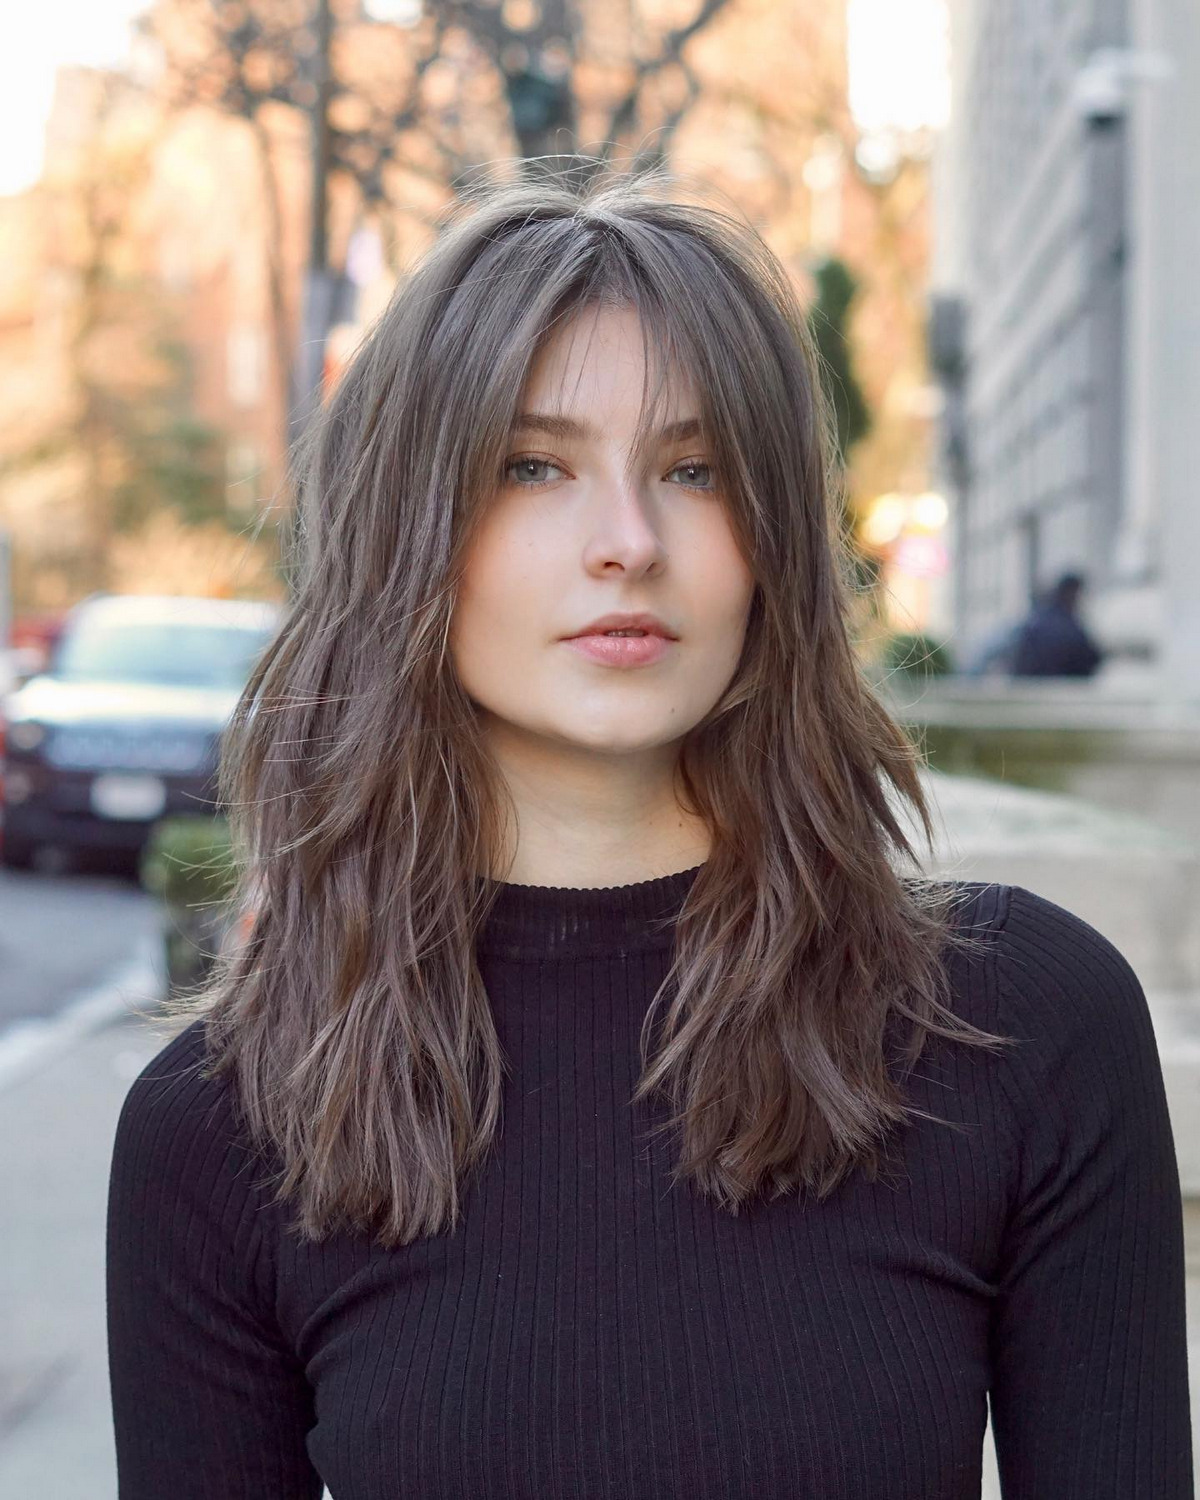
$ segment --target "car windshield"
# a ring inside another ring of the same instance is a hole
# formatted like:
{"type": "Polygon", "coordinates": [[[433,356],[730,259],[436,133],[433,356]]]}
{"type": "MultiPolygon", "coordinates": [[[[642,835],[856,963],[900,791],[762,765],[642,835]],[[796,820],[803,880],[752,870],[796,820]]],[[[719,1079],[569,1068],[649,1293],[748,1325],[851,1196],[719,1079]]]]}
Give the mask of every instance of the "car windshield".
{"type": "Polygon", "coordinates": [[[73,681],[125,682],[227,689],[241,689],[253,664],[271,636],[268,630],[246,626],[173,622],[91,621],[82,621],[64,634],[56,653],[53,672],[56,677],[73,681]]]}

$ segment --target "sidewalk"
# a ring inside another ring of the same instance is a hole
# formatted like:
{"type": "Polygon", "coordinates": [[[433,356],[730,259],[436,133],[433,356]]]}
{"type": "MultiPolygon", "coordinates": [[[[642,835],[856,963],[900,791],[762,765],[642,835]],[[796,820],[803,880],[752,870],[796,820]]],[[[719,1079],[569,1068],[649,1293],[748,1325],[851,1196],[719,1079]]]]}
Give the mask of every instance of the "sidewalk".
{"type": "Polygon", "coordinates": [[[116,1500],[115,1461],[109,1410],[104,1287],[104,1227],[111,1148],[120,1107],[132,1080],[162,1045],[142,1020],[129,1016],[105,1024],[0,1092],[0,1240],[5,1248],[0,1273],[0,1325],[7,1331],[0,1363],[0,1495],[22,1500],[116,1500]]]}

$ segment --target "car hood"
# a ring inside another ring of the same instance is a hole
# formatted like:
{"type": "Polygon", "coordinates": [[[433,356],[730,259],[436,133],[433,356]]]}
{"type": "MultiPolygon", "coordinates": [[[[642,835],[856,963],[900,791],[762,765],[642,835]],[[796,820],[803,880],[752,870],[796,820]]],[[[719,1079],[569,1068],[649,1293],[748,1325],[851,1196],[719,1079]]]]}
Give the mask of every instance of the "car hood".
{"type": "Polygon", "coordinates": [[[121,682],[72,682],[48,676],[35,676],[5,699],[6,716],[11,720],[27,718],[50,724],[70,724],[89,721],[132,722],[160,719],[191,722],[198,726],[219,728],[227,722],[241,693],[238,689],[192,687],[121,682]]]}

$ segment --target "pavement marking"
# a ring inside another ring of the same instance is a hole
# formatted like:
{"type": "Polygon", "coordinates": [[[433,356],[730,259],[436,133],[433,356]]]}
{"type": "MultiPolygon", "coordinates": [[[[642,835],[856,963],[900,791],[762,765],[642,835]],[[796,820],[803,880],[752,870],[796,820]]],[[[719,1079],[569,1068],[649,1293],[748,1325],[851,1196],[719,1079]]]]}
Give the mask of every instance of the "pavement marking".
{"type": "Polygon", "coordinates": [[[50,1398],[75,1367],[76,1362],[70,1355],[58,1354],[48,1360],[43,1358],[31,1365],[27,1360],[19,1366],[6,1369],[0,1366],[0,1441],[7,1439],[18,1426],[50,1398]]]}
{"type": "Polygon", "coordinates": [[[52,1017],[23,1018],[0,1031],[0,1093],[13,1086],[99,1029],[144,1005],[152,1007],[163,997],[165,980],[160,939],[148,934],[139,941],[133,955],[109,971],[102,979],[79,994],[52,1017]]]}

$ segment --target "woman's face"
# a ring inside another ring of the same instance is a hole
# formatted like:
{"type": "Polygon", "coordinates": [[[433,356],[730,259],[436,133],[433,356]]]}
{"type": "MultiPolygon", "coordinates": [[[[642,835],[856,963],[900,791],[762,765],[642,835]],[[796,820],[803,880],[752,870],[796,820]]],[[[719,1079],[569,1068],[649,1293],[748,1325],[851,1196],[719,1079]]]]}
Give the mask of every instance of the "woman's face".
{"type": "MultiPolygon", "coordinates": [[[[632,450],[641,397],[644,357],[640,325],[633,309],[591,309],[557,329],[532,366],[519,409],[523,418],[558,418],[554,431],[527,419],[512,432],[502,483],[471,544],[451,627],[450,648],[462,685],[484,714],[490,731],[512,746],[531,736],[577,750],[626,754],[658,750],[682,738],[721,699],[740,658],[753,590],[753,578],[737,547],[701,434],[661,436],[628,479],[623,472],[632,450]],[[566,642],[601,616],[648,611],[675,636],[653,661],[615,665],[566,642]]],[[[671,385],[664,422],[677,423],[698,415],[685,385],[671,385]]]]}

